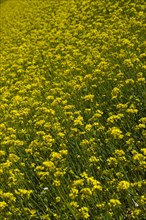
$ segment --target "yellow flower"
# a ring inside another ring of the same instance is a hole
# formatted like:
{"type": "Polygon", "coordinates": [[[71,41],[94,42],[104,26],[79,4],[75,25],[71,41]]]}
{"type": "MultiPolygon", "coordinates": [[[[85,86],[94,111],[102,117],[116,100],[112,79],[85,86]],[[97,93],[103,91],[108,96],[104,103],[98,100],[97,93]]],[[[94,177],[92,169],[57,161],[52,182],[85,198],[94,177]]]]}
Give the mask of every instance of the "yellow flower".
{"type": "MultiPolygon", "coordinates": [[[[137,82],[140,83],[144,82],[145,84],[145,78],[143,77],[144,78],[139,78],[138,77],[137,82]]],[[[146,70],[146,65],[145,68],[146,70]]]]}
{"type": "Polygon", "coordinates": [[[45,125],[45,120],[39,120],[41,121],[37,121],[35,124],[36,129],[37,128],[43,125],[44,123],[45,125]]]}
{"type": "Polygon", "coordinates": [[[127,84],[134,84],[134,80],[132,79],[128,79],[124,82],[127,84]]]}
{"type": "Polygon", "coordinates": [[[78,180],[74,180],[73,185],[76,186],[83,186],[84,184],[84,180],[80,179],[78,180]]]}
{"type": "Polygon", "coordinates": [[[8,158],[10,159],[8,160],[14,163],[20,160],[20,158],[16,155],[11,153],[11,155],[10,153],[8,158]]]}
{"type": "Polygon", "coordinates": [[[146,205],[146,196],[142,195],[140,198],[140,201],[142,205],[146,205]]]}
{"type": "Polygon", "coordinates": [[[99,158],[95,156],[91,156],[89,160],[90,163],[96,163],[100,161],[100,159],[99,158]]]}
{"type": "Polygon", "coordinates": [[[105,206],[105,202],[101,203],[96,204],[96,207],[100,209],[103,209],[105,206]]]}
{"type": "Polygon", "coordinates": [[[3,156],[7,153],[5,151],[1,150],[0,151],[0,156],[3,156]]]}
{"type": "Polygon", "coordinates": [[[82,116],[78,116],[74,121],[74,125],[83,125],[83,117],[82,116]]]}
{"type": "Polygon", "coordinates": [[[127,181],[123,181],[125,180],[121,181],[118,183],[117,190],[119,191],[124,190],[128,190],[130,186],[130,183],[127,181]]]}
{"type": "Polygon", "coordinates": [[[62,154],[57,152],[52,152],[51,155],[51,159],[52,161],[59,160],[62,158],[62,154]]]}
{"type": "Polygon", "coordinates": [[[123,139],[124,135],[123,135],[121,130],[117,127],[111,127],[113,128],[109,128],[109,133],[114,137],[112,138],[119,139],[123,139]]]}
{"type": "Polygon", "coordinates": [[[2,195],[2,198],[8,199],[8,204],[11,200],[11,202],[15,202],[16,200],[16,198],[12,193],[8,192],[6,193],[2,193],[1,197],[2,195]]]}
{"type": "Polygon", "coordinates": [[[75,106],[73,105],[67,105],[63,108],[66,110],[70,110],[75,108],[75,106]]]}
{"type": "MultiPolygon", "coordinates": [[[[29,209],[31,216],[29,217],[33,218],[36,217],[36,210],[32,209],[29,209]]],[[[48,218],[48,220],[49,220],[49,219],[48,218]]]]}
{"type": "Polygon", "coordinates": [[[135,160],[139,161],[139,162],[144,160],[144,156],[142,154],[138,153],[137,153],[133,156],[133,160],[135,160]]]}
{"type": "Polygon", "coordinates": [[[82,218],[87,219],[90,217],[89,212],[89,211],[88,207],[83,207],[79,209],[79,211],[81,214],[82,218]]]}
{"type": "Polygon", "coordinates": [[[9,205],[4,201],[2,202],[0,202],[0,210],[2,210],[9,205]]]}
{"type": "Polygon", "coordinates": [[[120,104],[117,104],[116,108],[120,110],[123,110],[127,108],[128,106],[128,104],[118,103],[120,104]]]}
{"type": "Polygon", "coordinates": [[[133,210],[132,210],[131,214],[132,218],[136,219],[135,218],[137,219],[138,215],[140,218],[140,215],[142,211],[143,210],[137,209],[133,210]]]}
{"type": "Polygon", "coordinates": [[[87,131],[90,131],[92,127],[92,125],[91,124],[87,124],[85,127],[86,132],[87,131]]]}
{"type": "Polygon", "coordinates": [[[142,148],[141,150],[144,155],[146,155],[146,148],[142,148]]]}
{"type": "Polygon", "coordinates": [[[27,196],[29,198],[33,191],[31,190],[21,189],[17,189],[19,190],[15,190],[15,193],[22,196],[27,196]]]}
{"type": "Polygon", "coordinates": [[[5,131],[6,129],[6,128],[5,124],[1,123],[0,126],[0,131],[5,131]]]}
{"type": "Polygon", "coordinates": [[[111,207],[115,207],[121,205],[121,202],[117,199],[110,199],[108,205],[111,207]]]}
{"type": "Polygon", "coordinates": [[[93,186],[92,191],[93,191],[97,190],[102,191],[102,186],[99,184],[93,186]]]}
{"type": "Polygon", "coordinates": [[[61,201],[61,197],[57,196],[56,198],[56,202],[59,203],[61,201]]]}
{"type": "Polygon", "coordinates": [[[75,199],[78,195],[79,192],[78,189],[74,188],[72,188],[70,193],[69,196],[71,199],[75,199]]]}
{"type": "Polygon", "coordinates": [[[99,118],[102,117],[103,113],[101,110],[97,109],[95,113],[91,119],[89,120],[91,121],[95,121],[99,118]]]}
{"type": "Polygon", "coordinates": [[[56,186],[60,186],[61,185],[60,180],[55,179],[53,182],[53,185],[56,186]]]}
{"type": "Polygon", "coordinates": [[[108,124],[109,122],[112,123],[116,122],[124,117],[124,114],[120,114],[122,113],[119,114],[110,116],[107,120],[108,124]]]}
{"type": "Polygon", "coordinates": [[[141,188],[143,184],[142,185],[142,181],[138,181],[138,182],[131,183],[131,186],[137,188],[141,188]]]}
{"type": "Polygon", "coordinates": [[[112,99],[118,98],[117,97],[121,92],[121,90],[119,88],[115,87],[112,91],[111,95],[112,93],[112,99]]]}
{"type": "Polygon", "coordinates": [[[133,63],[132,63],[131,59],[125,59],[123,63],[125,66],[129,67],[133,67],[133,63]]]}
{"type": "Polygon", "coordinates": [[[92,191],[88,188],[83,188],[80,190],[81,191],[79,192],[85,196],[91,196],[92,195],[92,191]]]}
{"type": "Polygon", "coordinates": [[[89,144],[89,140],[83,139],[80,144],[81,146],[88,145],[89,144]]]}
{"type": "Polygon", "coordinates": [[[5,169],[5,168],[9,168],[12,164],[12,161],[11,163],[8,159],[5,163],[1,163],[1,167],[5,169]]]}
{"type": "Polygon", "coordinates": [[[54,174],[55,177],[59,177],[64,176],[64,175],[66,172],[67,171],[62,171],[62,170],[58,168],[56,172],[54,174]]]}
{"type": "Polygon", "coordinates": [[[130,108],[129,108],[125,111],[128,113],[134,114],[138,113],[138,109],[130,108]]]}
{"type": "Polygon", "coordinates": [[[79,207],[78,203],[74,201],[73,201],[69,203],[71,204],[70,205],[75,208],[79,207]]]}
{"type": "Polygon", "coordinates": [[[93,102],[94,96],[95,95],[90,94],[88,95],[87,95],[81,98],[86,101],[90,101],[93,102]]]}
{"type": "Polygon", "coordinates": [[[55,169],[55,166],[53,162],[51,161],[45,161],[44,160],[43,165],[51,170],[55,169]]]}
{"type": "Polygon", "coordinates": [[[91,113],[91,109],[90,108],[87,108],[83,111],[87,114],[90,114],[91,113]]]}
{"type": "Polygon", "coordinates": [[[119,149],[115,150],[115,154],[119,156],[121,156],[125,155],[125,152],[122,150],[117,150],[119,149]]]}
{"type": "Polygon", "coordinates": [[[58,132],[58,136],[62,138],[66,135],[62,132],[58,132]]]}
{"type": "Polygon", "coordinates": [[[112,157],[111,157],[107,159],[107,164],[110,166],[117,166],[118,162],[116,158],[112,157]]]}

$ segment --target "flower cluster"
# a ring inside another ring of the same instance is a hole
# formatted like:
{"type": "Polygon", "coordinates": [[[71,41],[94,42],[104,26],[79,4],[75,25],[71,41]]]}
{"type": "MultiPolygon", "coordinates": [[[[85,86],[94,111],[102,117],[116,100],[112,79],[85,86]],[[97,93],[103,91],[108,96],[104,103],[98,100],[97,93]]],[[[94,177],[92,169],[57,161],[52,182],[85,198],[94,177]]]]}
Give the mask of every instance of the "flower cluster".
{"type": "Polygon", "coordinates": [[[1,219],[8,220],[27,219],[34,220],[38,219],[45,220],[58,219],[62,220],[103,219],[146,219],[145,171],[146,165],[146,150],[145,146],[146,140],[146,85],[145,74],[146,70],[145,7],[145,0],[114,1],[110,0],[105,1],[99,0],[41,0],[2,0],[0,4],[0,21],[3,25],[0,30],[1,49],[0,82],[0,115],[0,211],[1,219]]]}

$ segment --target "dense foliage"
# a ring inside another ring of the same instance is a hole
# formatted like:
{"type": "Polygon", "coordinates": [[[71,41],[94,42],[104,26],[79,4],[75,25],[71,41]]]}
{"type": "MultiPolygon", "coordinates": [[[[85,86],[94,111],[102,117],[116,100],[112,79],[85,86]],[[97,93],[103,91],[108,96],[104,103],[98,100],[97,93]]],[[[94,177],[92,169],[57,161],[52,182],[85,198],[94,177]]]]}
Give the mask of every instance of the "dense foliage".
{"type": "Polygon", "coordinates": [[[56,219],[65,220],[78,220],[89,219],[94,220],[127,219],[146,219],[145,171],[146,165],[145,159],[146,155],[146,89],[145,85],[146,67],[146,6],[144,0],[12,0],[0,2],[0,20],[1,24],[0,37],[1,42],[0,89],[1,96],[0,117],[0,135],[1,139],[0,154],[0,219],[5,220],[50,220],[56,219]]]}

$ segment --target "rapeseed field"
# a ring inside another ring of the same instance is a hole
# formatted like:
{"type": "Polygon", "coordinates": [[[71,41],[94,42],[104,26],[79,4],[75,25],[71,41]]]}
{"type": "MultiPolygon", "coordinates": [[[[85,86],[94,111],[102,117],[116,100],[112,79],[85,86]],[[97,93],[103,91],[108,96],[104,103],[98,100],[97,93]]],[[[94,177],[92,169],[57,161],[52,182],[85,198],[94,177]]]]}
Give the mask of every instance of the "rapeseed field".
{"type": "Polygon", "coordinates": [[[82,220],[86,219],[93,220],[141,220],[146,219],[146,181],[145,177],[146,161],[146,35],[146,4],[144,0],[11,0],[0,1],[0,38],[1,42],[0,79],[0,144],[0,220],[82,220]]]}

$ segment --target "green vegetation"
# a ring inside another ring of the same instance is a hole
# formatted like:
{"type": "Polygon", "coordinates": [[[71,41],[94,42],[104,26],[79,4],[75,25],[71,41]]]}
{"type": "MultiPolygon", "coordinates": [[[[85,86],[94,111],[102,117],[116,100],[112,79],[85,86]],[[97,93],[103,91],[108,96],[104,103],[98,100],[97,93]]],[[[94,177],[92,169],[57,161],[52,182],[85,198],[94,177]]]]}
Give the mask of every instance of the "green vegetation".
{"type": "Polygon", "coordinates": [[[0,151],[0,220],[52,220],[56,219],[65,220],[114,220],[132,219],[141,220],[146,218],[145,172],[146,164],[145,160],[146,156],[146,89],[145,85],[146,61],[146,6],[144,0],[39,0],[6,0],[0,6],[0,21],[1,25],[0,34],[1,45],[0,86],[1,101],[0,110],[0,136],[1,140],[0,151]]]}

